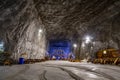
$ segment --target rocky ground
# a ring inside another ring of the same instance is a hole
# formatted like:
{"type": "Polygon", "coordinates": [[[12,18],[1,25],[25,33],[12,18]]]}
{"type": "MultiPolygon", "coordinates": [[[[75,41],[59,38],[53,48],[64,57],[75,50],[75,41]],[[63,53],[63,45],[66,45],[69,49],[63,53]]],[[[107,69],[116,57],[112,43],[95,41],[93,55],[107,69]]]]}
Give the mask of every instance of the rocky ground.
{"type": "Polygon", "coordinates": [[[18,65],[8,66],[0,66],[0,80],[119,80],[120,78],[120,68],[119,66],[109,65],[105,65],[86,63],[76,63],[76,62],[74,63],[66,61],[49,61],[40,63],[32,64],[18,65]]]}

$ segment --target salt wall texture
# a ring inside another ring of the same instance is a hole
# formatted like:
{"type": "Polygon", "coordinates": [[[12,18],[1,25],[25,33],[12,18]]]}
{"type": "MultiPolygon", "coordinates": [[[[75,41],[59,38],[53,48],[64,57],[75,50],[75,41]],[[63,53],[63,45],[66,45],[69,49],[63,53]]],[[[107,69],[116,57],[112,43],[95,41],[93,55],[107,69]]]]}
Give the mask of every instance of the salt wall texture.
{"type": "Polygon", "coordinates": [[[120,0],[68,0],[0,0],[0,39],[1,39],[6,43],[5,46],[5,51],[12,53],[12,58],[13,56],[16,60],[20,57],[22,53],[26,53],[27,54],[27,58],[43,58],[45,54],[44,55],[45,51],[46,38],[48,39],[46,40],[57,39],[66,39],[70,40],[74,43],[75,43],[79,44],[76,50],[76,58],[80,58],[80,56],[84,58],[84,54],[89,56],[90,55],[91,55],[100,49],[104,49],[109,47],[112,48],[120,49],[120,26],[119,28],[120,22],[120,0]],[[84,41],[83,38],[87,35],[92,36],[93,38],[92,42],[96,42],[94,46],[93,43],[87,44],[85,44],[85,47],[81,49],[81,45],[84,41]],[[44,31],[40,33],[38,32],[41,27],[44,31]],[[45,30],[44,30],[44,26],[45,26],[45,30]],[[93,51],[91,47],[93,47],[93,51]],[[44,34],[47,33],[46,35],[44,34]]]}
{"type": "Polygon", "coordinates": [[[46,43],[45,33],[44,26],[41,21],[40,18],[38,18],[37,12],[34,6],[34,4],[32,0],[2,0],[4,1],[0,1],[1,5],[0,3],[0,39],[2,39],[5,43],[5,51],[6,51],[12,54],[12,56],[11,57],[17,60],[20,58],[23,53],[25,53],[26,57],[26,58],[35,59],[41,59],[45,57],[46,43]],[[43,32],[39,32],[39,29],[43,29],[43,32]]]}

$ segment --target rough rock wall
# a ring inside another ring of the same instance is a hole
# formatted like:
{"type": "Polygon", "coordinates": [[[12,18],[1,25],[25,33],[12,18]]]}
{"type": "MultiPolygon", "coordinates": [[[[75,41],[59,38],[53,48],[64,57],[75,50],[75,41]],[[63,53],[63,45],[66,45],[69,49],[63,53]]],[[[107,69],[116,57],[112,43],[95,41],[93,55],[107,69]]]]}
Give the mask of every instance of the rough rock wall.
{"type": "Polygon", "coordinates": [[[118,44],[115,42],[111,40],[110,39],[110,43],[106,42],[102,42],[98,41],[92,42],[88,44],[84,44],[84,47],[82,43],[80,54],[80,58],[83,59],[85,58],[88,59],[92,57],[93,58],[97,57],[95,56],[96,54],[96,52],[100,51],[98,50],[103,50],[109,48],[120,49],[118,48],[118,44]],[[109,44],[109,47],[108,46],[109,44]]]}
{"type": "Polygon", "coordinates": [[[42,24],[40,19],[38,17],[37,12],[34,6],[34,4],[32,0],[3,0],[5,1],[0,1],[0,37],[5,43],[5,51],[9,52],[11,53],[13,58],[16,59],[18,59],[21,55],[22,53],[26,53],[27,55],[26,59],[27,58],[35,58],[39,59],[44,58],[45,54],[45,47],[46,49],[45,42],[46,44],[45,32],[42,24]],[[40,34],[39,29],[43,28],[43,32],[41,32],[40,34]]]}
{"type": "Polygon", "coordinates": [[[107,9],[102,12],[97,16],[92,19],[89,23],[88,29],[91,34],[93,34],[93,35],[98,42],[98,40],[104,43],[106,42],[108,45],[109,46],[114,47],[116,46],[110,44],[114,44],[111,42],[117,43],[118,45],[117,45],[120,50],[120,46],[119,45],[120,45],[119,40],[120,42],[120,26],[119,28],[120,22],[120,0],[118,1],[117,1],[112,5],[107,8],[107,9]]]}
{"type": "Polygon", "coordinates": [[[90,58],[92,56],[94,57],[96,52],[100,50],[101,49],[111,48],[120,49],[120,26],[119,28],[120,22],[120,1],[118,1],[112,5],[102,12],[92,19],[88,22],[83,25],[84,26],[86,26],[88,30],[86,31],[85,35],[88,35],[93,37],[93,38],[90,44],[87,44],[83,46],[85,47],[81,47],[80,56],[82,58],[90,58]],[[96,42],[95,43],[95,44],[92,43],[96,42]]]}
{"type": "MultiPolygon", "coordinates": [[[[94,23],[99,23],[97,22],[101,21],[101,16],[102,18],[103,19],[109,16],[110,18],[110,15],[115,13],[119,11],[119,8],[116,12],[116,7],[111,11],[112,10],[107,10],[107,15],[106,13],[103,13],[107,8],[112,5],[119,0],[87,0],[34,0],[36,8],[43,22],[46,26],[46,30],[48,34],[47,37],[49,39],[72,39],[77,40],[77,38],[80,38],[90,29],[88,28],[89,24],[86,24],[89,22],[93,20],[94,20],[95,17],[97,17],[94,23]],[[102,13],[104,14],[100,15],[102,13]]],[[[92,27],[91,29],[93,29],[92,27]]]]}

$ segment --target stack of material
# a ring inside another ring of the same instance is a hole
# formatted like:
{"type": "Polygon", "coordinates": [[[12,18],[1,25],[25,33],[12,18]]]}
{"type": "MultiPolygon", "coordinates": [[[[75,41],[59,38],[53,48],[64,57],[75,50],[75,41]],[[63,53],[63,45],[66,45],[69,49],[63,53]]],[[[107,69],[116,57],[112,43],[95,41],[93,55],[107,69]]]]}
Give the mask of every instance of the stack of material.
{"type": "Polygon", "coordinates": [[[97,58],[92,62],[95,63],[108,64],[120,64],[120,54],[118,50],[114,49],[105,49],[107,50],[102,50],[97,53],[96,56],[97,58]]]}
{"type": "Polygon", "coordinates": [[[0,52],[0,65],[9,65],[13,64],[13,60],[10,58],[11,54],[6,52],[2,52],[1,54],[0,52]]]}

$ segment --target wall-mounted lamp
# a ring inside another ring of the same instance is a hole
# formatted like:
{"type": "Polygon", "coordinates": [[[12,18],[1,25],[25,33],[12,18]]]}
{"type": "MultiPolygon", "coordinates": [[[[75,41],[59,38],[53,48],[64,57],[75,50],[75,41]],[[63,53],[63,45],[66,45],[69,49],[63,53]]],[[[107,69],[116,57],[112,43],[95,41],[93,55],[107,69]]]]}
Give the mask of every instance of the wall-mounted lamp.
{"type": "Polygon", "coordinates": [[[108,52],[105,50],[104,49],[103,54],[106,54],[108,52]]]}
{"type": "Polygon", "coordinates": [[[86,36],[85,39],[85,43],[87,43],[91,42],[92,37],[90,36],[86,36]]]}
{"type": "Polygon", "coordinates": [[[39,29],[38,32],[38,37],[40,37],[42,32],[44,31],[41,29],[39,29]]]}
{"type": "Polygon", "coordinates": [[[41,29],[39,29],[39,33],[40,33],[44,30],[41,29]]]}
{"type": "Polygon", "coordinates": [[[77,46],[77,44],[73,44],[73,47],[76,48],[77,46]]]}

